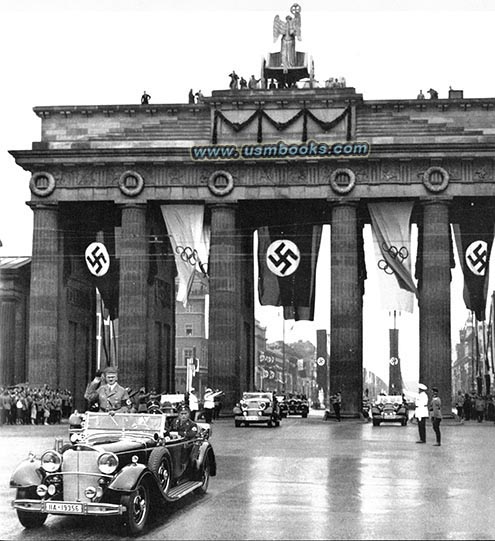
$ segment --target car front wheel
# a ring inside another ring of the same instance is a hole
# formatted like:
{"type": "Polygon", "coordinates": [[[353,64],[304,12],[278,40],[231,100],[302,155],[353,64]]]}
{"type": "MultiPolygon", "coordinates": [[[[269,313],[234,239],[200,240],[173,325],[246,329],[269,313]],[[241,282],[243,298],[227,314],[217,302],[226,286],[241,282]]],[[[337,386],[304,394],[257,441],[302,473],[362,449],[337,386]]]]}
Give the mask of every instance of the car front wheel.
{"type": "Polygon", "coordinates": [[[171,469],[166,449],[162,447],[154,448],[148,460],[148,468],[155,474],[163,494],[167,493],[170,487],[171,479],[171,469]]]}
{"type": "MultiPolygon", "coordinates": [[[[26,529],[32,529],[40,527],[44,524],[47,518],[47,514],[43,513],[33,512],[28,512],[21,510],[17,509],[17,515],[20,522],[26,529]]],[[[30,489],[23,488],[17,490],[16,499],[39,499],[36,493],[34,488],[30,489]]]]}
{"type": "Polygon", "coordinates": [[[149,513],[150,502],[148,486],[144,482],[140,482],[134,491],[121,497],[121,504],[127,509],[122,516],[122,521],[124,528],[129,535],[136,535],[140,533],[144,530],[149,513]]]}

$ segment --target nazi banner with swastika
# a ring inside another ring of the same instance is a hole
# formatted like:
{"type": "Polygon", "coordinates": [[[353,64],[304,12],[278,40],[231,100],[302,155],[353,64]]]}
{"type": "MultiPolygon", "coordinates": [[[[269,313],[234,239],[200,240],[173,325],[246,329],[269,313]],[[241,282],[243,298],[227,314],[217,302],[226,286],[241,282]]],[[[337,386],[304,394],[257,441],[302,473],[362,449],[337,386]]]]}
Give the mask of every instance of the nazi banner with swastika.
{"type": "Polygon", "coordinates": [[[284,306],[284,319],[307,320],[314,320],[314,313],[316,266],[321,236],[321,225],[305,224],[292,224],[262,227],[258,231],[258,266],[259,270],[258,289],[260,305],[284,306]]]}
{"type": "Polygon", "coordinates": [[[468,309],[474,312],[478,321],[484,321],[485,317],[487,293],[489,277],[489,264],[494,234],[495,213],[490,199],[476,202],[469,202],[458,210],[457,221],[453,226],[459,258],[464,278],[464,288],[463,295],[465,304],[468,309]]]}

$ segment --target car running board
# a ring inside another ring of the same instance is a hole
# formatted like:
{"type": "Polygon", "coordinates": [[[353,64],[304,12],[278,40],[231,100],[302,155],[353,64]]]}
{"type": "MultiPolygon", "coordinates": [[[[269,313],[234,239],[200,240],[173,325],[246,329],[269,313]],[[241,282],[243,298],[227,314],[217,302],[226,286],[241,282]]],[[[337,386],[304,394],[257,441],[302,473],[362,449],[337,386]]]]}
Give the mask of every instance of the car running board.
{"type": "Polygon", "coordinates": [[[171,500],[175,500],[179,499],[202,486],[202,481],[188,481],[177,486],[171,489],[167,493],[167,498],[171,500]]]}

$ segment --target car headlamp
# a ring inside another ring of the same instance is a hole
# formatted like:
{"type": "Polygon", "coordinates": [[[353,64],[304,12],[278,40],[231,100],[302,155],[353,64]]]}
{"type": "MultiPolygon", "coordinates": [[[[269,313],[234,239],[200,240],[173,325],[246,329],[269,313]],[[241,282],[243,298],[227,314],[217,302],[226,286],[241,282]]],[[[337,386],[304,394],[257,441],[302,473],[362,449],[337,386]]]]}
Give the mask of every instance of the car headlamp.
{"type": "Polygon", "coordinates": [[[242,401],[241,401],[240,405],[241,409],[246,410],[248,409],[248,404],[246,402],[242,401]]]}
{"type": "Polygon", "coordinates": [[[118,460],[117,456],[113,453],[109,452],[106,452],[101,454],[98,458],[97,463],[99,469],[101,473],[108,475],[114,473],[118,466],[118,460]]]}
{"type": "Polygon", "coordinates": [[[44,453],[41,457],[41,466],[44,471],[48,473],[53,473],[59,470],[61,466],[62,462],[62,457],[57,451],[51,450],[44,453]]]}
{"type": "Polygon", "coordinates": [[[261,402],[259,403],[259,407],[262,411],[263,410],[267,407],[267,403],[265,402],[261,402]]]}

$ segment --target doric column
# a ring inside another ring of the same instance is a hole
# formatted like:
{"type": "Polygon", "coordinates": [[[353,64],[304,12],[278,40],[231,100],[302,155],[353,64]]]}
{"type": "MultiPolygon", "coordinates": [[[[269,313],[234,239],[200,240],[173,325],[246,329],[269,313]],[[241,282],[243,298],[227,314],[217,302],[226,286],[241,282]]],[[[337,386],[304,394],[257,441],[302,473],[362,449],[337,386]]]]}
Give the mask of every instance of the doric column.
{"type": "Polygon", "coordinates": [[[331,288],[330,395],[340,391],[342,395],[342,415],[357,417],[361,411],[362,389],[362,294],[359,276],[359,253],[358,236],[361,232],[358,225],[357,202],[343,202],[332,207],[331,232],[331,288]]]}
{"type": "Polygon", "coordinates": [[[239,326],[241,309],[240,298],[241,285],[240,280],[239,243],[236,227],[236,205],[230,204],[218,204],[211,207],[211,232],[209,268],[210,281],[209,352],[208,381],[210,387],[222,389],[225,394],[225,407],[229,407],[238,400],[241,391],[240,387],[239,344],[241,330],[239,326]]]}
{"type": "MultiPolygon", "coordinates": [[[[119,325],[118,350],[119,382],[124,386],[138,387],[146,384],[147,321],[147,294],[148,262],[148,245],[146,233],[146,216],[147,208],[145,203],[128,203],[121,206],[120,272],[119,293],[119,325]]],[[[151,387],[154,382],[148,382],[151,387]]]]}
{"type": "Polygon", "coordinates": [[[47,203],[29,202],[29,206],[33,209],[33,237],[29,313],[29,335],[28,378],[30,385],[35,386],[45,384],[56,387],[58,383],[58,361],[59,271],[63,256],[63,246],[59,243],[58,226],[58,209],[56,203],[47,203]]]}
{"type": "Polygon", "coordinates": [[[446,412],[451,412],[451,338],[450,315],[450,274],[451,244],[449,220],[449,203],[445,200],[431,200],[422,202],[423,214],[423,246],[419,301],[420,314],[419,323],[420,356],[419,377],[420,382],[425,383],[428,387],[437,386],[442,400],[442,409],[446,412]]]}
{"type": "Polygon", "coordinates": [[[16,301],[11,297],[4,297],[0,294],[0,385],[11,385],[22,380],[15,380],[15,363],[16,357],[15,352],[16,329],[15,325],[16,301]]]}

